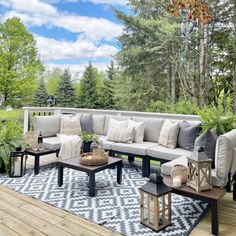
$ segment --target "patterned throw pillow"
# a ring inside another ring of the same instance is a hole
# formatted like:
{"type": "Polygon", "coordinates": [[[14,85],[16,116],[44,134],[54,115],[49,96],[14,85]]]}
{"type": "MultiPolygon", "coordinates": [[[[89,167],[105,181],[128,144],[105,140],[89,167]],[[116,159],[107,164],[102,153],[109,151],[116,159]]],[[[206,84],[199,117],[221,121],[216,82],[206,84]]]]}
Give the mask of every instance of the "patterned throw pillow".
{"type": "Polygon", "coordinates": [[[128,120],[128,126],[129,128],[133,128],[134,130],[134,138],[133,142],[138,143],[142,143],[144,138],[145,122],[136,122],[132,120],[128,120]]]}
{"type": "Polygon", "coordinates": [[[61,134],[70,135],[79,135],[81,133],[80,114],[76,114],[76,115],[72,117],[68,116],[62,116],[61,119],[61,123],[60,132],[61,134]]]}
{"type": "Polygon", "coordinates": [[[159,144],[161,144],[163,146],[174,149],[177,145],[178,134],[179,130],[179,123],[178,121],[174,122],[170,121],[171,120],[166,120],[163,125],[161,131],[159,139],[159,144]]]}
{"type": "Polygon", "coordinates": [[[123,128],[113,127],[109,127],[107,137],[107,139],[114,142],[127,143],[131,143],[133,142],[134,134],[134,129],[132,128],[123,128]]]}

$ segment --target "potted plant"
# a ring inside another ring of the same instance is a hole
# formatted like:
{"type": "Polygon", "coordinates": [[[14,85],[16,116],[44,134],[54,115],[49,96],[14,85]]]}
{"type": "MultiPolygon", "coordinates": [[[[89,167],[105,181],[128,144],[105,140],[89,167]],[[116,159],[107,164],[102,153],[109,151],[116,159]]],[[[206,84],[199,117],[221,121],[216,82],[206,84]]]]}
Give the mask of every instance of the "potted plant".
{"type": "Polygon", "coordinates": [[[11,120],[7,120],[9,121],[4,121],[0,123],[0,167],[1,171],[3,171],[9,173],[10,167],[9,165],[10,155],[11,152],[14,151],[21,149],[25,147],[25,145],[23,137],[22,129],[18,122],[11,120]]]}
{"type": "Polygon", "coordinates": [[[92,143],[94,138],[97,140],[97,138],[96,134],[89,134],[85,132],[82,132],[80,136],[82,138],[83,142],[82,146],[82,150],[84,153],[89,152],[90,152],[90,147],[92,143]]]}

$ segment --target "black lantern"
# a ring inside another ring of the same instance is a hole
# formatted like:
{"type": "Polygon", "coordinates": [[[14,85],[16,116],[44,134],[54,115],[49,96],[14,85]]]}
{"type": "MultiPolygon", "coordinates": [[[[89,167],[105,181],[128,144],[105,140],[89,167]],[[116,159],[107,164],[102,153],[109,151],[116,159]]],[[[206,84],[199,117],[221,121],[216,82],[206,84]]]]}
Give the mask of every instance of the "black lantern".
{"type": "Polygon", "coordinates": [[[26,160],[24,151],[15,151],[10,153],[10,172],[9,176],[12,177],[21,177],[25,174],[26,170],[26,160]]]}
{"type": "Polygon", "coordinates": [[[144,185],[140,188],[141,198],[140,211],[141,209],[141,224],[145,225],[156,231],[158,231],[166,227],[171,224],[171,189],[163,183],[160,173],[158,173],[150,176],[150,180],[144,185]]]}

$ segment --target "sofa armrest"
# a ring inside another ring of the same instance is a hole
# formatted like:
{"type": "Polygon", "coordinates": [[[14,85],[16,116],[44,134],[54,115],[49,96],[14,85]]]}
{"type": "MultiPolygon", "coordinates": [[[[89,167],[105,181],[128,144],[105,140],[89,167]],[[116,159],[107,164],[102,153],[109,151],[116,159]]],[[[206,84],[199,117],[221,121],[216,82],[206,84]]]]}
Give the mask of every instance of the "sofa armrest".
{"type": "Polygon", "coordinates": [[[236,129],[233,130],[225,134],[219,136],[217,140],[216,147],[215,161],[216,177],[222,179],[226,179],[228,175],[228,171],[229,172],[234,169],[236,165],[235,160],[233,162],[233,158],[234,148],[236,148],[236,129]]]}

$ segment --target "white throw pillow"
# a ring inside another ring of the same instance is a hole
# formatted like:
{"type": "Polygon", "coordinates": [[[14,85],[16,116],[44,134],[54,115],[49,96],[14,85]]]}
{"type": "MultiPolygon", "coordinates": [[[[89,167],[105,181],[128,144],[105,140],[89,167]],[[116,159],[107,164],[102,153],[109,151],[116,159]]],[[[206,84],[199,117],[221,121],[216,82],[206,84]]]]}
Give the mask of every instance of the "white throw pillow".
{"type": "Polygon", "coordinates": [[[128,143],[132,143],[134,136],[134,129],[132,128],[125,128],[109,127],[107,137],[108,140],[115,142],[128,143]]]}
{"type": "Polygon", "coordinates": [[[176,148],[177,144],[178,135],[179,129],[179,123],[178,121],[174,122],[169,120],[166,120],[163,125],[161,131],[159,139],[159,144],[160,144],[169,148],[176,148]]]}
{"type": "Polygon", "coordinates": [[[79,135],[81,132],[80,116],[81,116],[80,114],[76,114],[76,115],[72,117],[68,116],[62,116],[61,119],[61,127],[60,132],[61,134],[70,135],[79,135]]]}
{"type": "Polygon", "coordinates": [[[124,120],[120,121],[115,119],[110,118],[109,121],[108,132],[111,127],[120,128],[128,128],[128,120],[124,120]]]}
{"type": "Polygon", "coordinates": [[[133,142],[138,143],[142,143],[144,138],[145,122],[136,122],[132,120],[129,119],[128,122],[128,128],[133,128],[134,130],[134,138],[133,142]]]}

